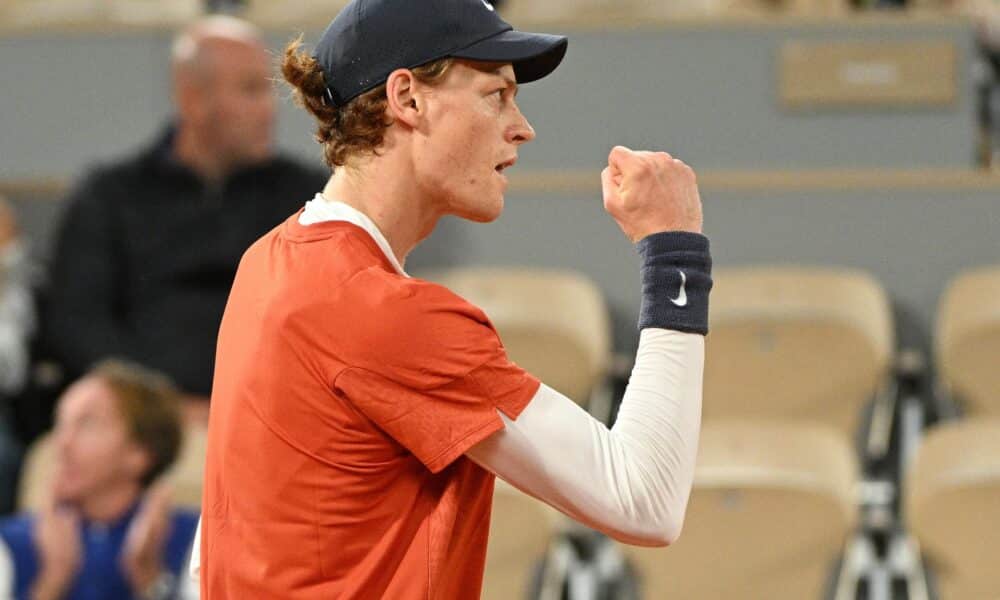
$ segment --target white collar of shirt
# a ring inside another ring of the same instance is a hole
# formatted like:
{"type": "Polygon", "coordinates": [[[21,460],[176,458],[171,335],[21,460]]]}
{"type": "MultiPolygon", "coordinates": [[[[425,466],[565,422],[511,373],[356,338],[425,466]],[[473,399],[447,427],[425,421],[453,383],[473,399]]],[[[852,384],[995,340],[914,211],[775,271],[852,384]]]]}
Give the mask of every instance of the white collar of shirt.
{"type": "Polygon", "coordinates": [[[330,201],[324,198],[320,193],[312,200],[307,202],[303,211],[298,220],[301,225],[306,226],[329,221],[341,221],[353,224],[363,229],[371,236],[398,274],[409,277],[397,260],[386,238],[374,223],[368,216],[347,204],[339,201],[330,201]]]}

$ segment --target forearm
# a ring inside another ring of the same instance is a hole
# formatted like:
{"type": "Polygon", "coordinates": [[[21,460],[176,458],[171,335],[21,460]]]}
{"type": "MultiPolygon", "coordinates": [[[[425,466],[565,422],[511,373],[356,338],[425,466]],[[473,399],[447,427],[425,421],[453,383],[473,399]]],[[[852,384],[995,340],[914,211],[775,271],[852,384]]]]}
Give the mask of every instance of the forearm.
{"type": "Polygon", "coordinates": [[[544,386],[515,422],[504,418],[507,427],[471,450],[469,456],[513,485],[573,517],[620,540],[641,545],[671,544],[679,535],[692,483],[699,436],[708,292],[711,284],[707,239],[693,234],[666,234],[639,244],[643,260],[643,304],[640,318],[641,336],[635,365],[614,429],[609,430],[562,395],[544,386]]]}
{"type": "Polygon", "coordinates": [[[611,431],[569,399],[544,385],[515,422],[501,415],[507,427],[469,451],[470,457],[508,482],[579,521],[624,542],[642,545],[661,545],[672,543],[679,534],[693,477],[701,402],[701,376],[704,348],[702,336],[662,330],[643,331],[635,369],[616,425],[611,431]]]}

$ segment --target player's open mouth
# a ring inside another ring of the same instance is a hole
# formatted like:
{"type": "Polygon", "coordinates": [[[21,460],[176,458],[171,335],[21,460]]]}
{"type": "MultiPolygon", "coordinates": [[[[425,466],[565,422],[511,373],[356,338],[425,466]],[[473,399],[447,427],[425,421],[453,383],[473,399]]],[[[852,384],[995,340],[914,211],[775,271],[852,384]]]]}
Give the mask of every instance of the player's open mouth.
{"type": "Polygon", "coordinates": [[[513,166],[517,161],[516,157],[499,164],[495,168],[496,172],[503,175],[504,170],[508,168],[513,166]]]}

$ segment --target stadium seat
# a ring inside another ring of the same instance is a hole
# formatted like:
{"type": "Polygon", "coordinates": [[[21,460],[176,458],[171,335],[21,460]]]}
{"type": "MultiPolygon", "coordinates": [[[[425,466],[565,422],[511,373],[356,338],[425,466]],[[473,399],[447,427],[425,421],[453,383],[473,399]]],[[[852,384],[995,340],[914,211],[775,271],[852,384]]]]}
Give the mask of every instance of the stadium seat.
{"type": "Polygon", "coordinates": [[[970,271],[961,275],[950,284],[943,297],[938,314],[936,341],[937,361],[940,381],[950,396],[959,402],[967,415],[1000,414],[1000,311],[1000,265],[970,271]]]}
{"type": "Polygon", "coordinates": [[[54,448],[50,432],[35,440],[27,450],[22,467],[19,485],[17,506],[19,511],[33,511],[39,509],[44,502],[55,462],[54,448]]]}
{"type": "Polygon", "coordinates": [[[342,8],[347,5],[349,0],[286,0],[278,3],[272,0],[250,0],[247,4],[247,10],[243,17],[265,28],[278,29],[294,29],[300,31],[305,28],[313,28],[321,31],[342,8]]]}
{"type": "Polygon", "coordinates": [[[13,27],[24,26],[28,27],[35,26],[84,24],[92,24],[104,20],[106,16],[106,3],[102,0],[6,0],[0,2],[0,20],[4,25],[13,27]]]}
{"type": "Polygon", "coordinates": [[[176,461],[166,475],[171,484],[175,505],[185,507],[200,512],[207,446],[207,426],[190,424],[185,426],[183,444],[176,461]]]}
{"type": "Polygon", "coordinates": [[[545,504],[498,479],[495,490],[482,596],[482,600],[507,600],[525,598],[529,591],[536,568],[547,552],[563,520],[559,513],[545,504]]]}
{"type": "Polygon", "coordinates": [[[173,0],[166,2],[153,0],[0,0],[0,21],[13,26],[56,26],[133,25],[175,27],[195,18],[203,12],[203,3],[199,0],[173,0]]]}
{"type": "Polygon", "coordinates": [[[707,337],[704,398],[704,420],[720,418],[757,418],[822,423],[852,435],[856,431],[862,410],[888,376],[894,343],[890,304],[886,294],[875,280],[861,272],[840,268],[751,267],[716,270],[710,312],[711,334],[707,337]]]}
{"type": "Polygon", "coordinates": [[[993,551],[1000,533],[1000,352],[1000,266],[975,269],[961,275],[951,283],[943,296],[938,314],[935,343],[940,388],[962,408],[963,417],[937,426],[929,432],[919,446],[906,474],[904,516],[934,574],[941,600],[995,600],[1000,589],[1000,575],[996,569],[993,551]]]}
{"type": "Polygon", "coordinates": [[[827,580],[854,527],[857,511],[856,492],[857,474],[852,449],[843,437],[823,426],[746,421],[709,422],[703,428],[694,485],[681,538],[669,548],[654,549],[620,546],[638,575],[642,599],[653,600],[664,598],[737,598],[779,600],[821,599],[827,580]]]}
{"type": "MultiPolygon", "coordinates": [[[[173,500],[175,505],[200,511],[207,431],[203,426],[186,426],[181,451],[175,463],[166,475],[172,484],[173,500]]],[[[51,434],[46,434],[34,442],[27,452],[23,466],[18,496],[18,509],[24,511],[39,509],[44,501],[55,464],[54,448],[51,434]]]]}
{"type": "Polygon", "coordinates": [[[194,20],[203,13],[204,5],[204,0],[173,0],[166,2],[159,0],[107,0],[109,18],[114,24],[168,27],[176,27],[194,20]]]}
{"type": "Polygon", "coordinates": [[[610,322],[607,309],[600,291],[595,284],[580,274],[568,271],[513,268],[470,268],[428,273],[427,278],[442,284],[483,310],[495,326],[512,360],[543,381],[583,406],[587,406],[590,395],[603,380],[610,366],[611,356],[610,322]]]}
{"type": "Polygon", "coordinates": [[[509,0],[504,10],[505,17],[515,24],[551,22],[555,24],[588,23],[603,23],[651,18],[743,16],[785,14],[832,15],[845,13],[850,6],[846,0],[683,0],[667,2],[660,0],[561,0],[541,2],[534,0],[509,0]]]}
{"type": "Polygon", "coordinates": [[[996,567],[996,547],[1000,534],[1000,418],[982,418],[973,420],[952,422],[932,429],[924,439],[907,474],[904,513],[905,519],[933,573],[941,600],[996,600],[1000,595],[1000,571],[996,567]]]}

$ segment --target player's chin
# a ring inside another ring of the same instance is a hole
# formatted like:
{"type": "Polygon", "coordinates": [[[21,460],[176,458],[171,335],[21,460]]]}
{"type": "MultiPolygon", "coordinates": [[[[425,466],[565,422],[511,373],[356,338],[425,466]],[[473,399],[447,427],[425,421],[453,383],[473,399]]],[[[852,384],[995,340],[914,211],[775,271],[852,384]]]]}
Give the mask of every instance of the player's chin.
{"type": "Polygon", "coordinates": [[[498,195],[494,201],[487,206],[484,206],[472,220],[483,223],[489,223],[498,219],[502,214],[504,206],[504,198],[502,195],[498,195]]]}
{"type": "Polygon", "coordinates": [[[462,209],[452,213],[453,215],[469,221],[480,223],[488,223],[494,221],[499,218],[503,211],[504,205],[504,199],[502,193],[494,192],[487,198],[485,193],[474,200],[476,201],[464,203],[462,209]]]}

